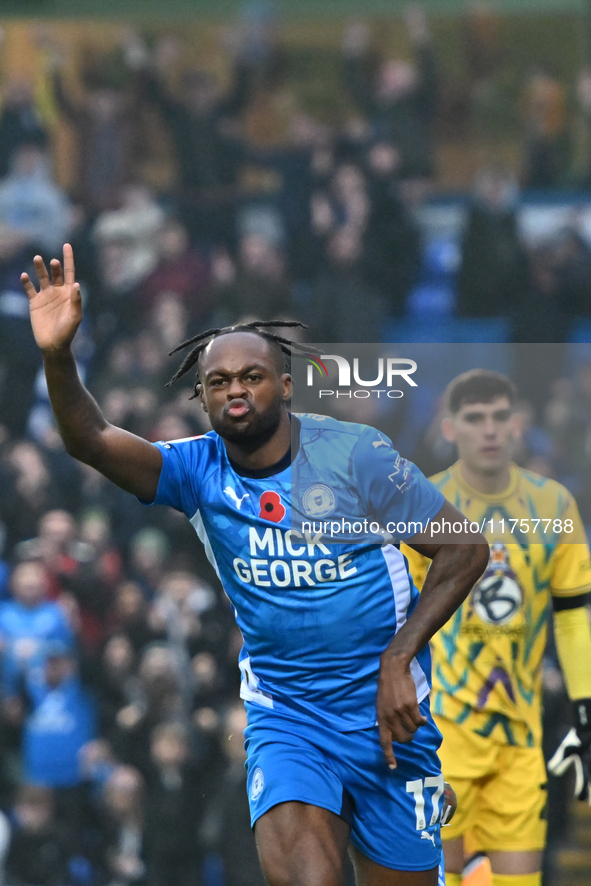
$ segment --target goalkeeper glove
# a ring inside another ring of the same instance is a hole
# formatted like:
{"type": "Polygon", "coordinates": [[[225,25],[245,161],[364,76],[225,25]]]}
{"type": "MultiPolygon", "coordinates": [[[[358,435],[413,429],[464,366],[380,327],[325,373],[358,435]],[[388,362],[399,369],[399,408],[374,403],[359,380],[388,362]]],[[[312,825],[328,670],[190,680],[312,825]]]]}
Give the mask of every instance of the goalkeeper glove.
{"type": "Polygon", "coordinates": [[[570,766],[574,766],[575,772],[575,797],[591,805],[591,699],[584,699],[573,702],[575,725],[565,737],[548,764],[548,769],[553,775],[562,776],[570,766]]]}

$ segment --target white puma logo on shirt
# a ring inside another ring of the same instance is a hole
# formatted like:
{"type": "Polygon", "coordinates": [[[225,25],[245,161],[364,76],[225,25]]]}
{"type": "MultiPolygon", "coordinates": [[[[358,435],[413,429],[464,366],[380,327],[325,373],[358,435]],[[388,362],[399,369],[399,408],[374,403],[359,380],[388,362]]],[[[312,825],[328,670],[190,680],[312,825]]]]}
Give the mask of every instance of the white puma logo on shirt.
{"type": "Polygon", "coordinates": [[[429,833],[425,830],[424,829],[421,833],[421,839],[430,839],[435,847],[435,839],[434,835],[429,833]]]}
{"type": "Polygon", "coordinates": [[[240,510],[242,502],[245,498],[249,497],[249,493],[245,493],[241,498],[238,498],[235,490],[230,486],[226,486],[223,491],[229,497],[234,500],[239,511],[240,510]]]}

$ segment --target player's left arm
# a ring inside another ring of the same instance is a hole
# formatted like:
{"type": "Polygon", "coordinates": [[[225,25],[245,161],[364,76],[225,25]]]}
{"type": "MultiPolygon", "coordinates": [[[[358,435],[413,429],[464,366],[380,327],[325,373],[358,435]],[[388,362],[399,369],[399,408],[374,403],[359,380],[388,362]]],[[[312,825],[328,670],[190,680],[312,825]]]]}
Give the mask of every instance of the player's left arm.
{"type": "MultiPolygon", "coordinates": [[[[484,571],[489,561],[489,546],[482,534],[463,531],[456,533],[442,541],[432,542],[428,524],[423,532],[405,540],[407,545],[432,561],[416,608],[381,655],[377,709],[381,744],[388,763],[392,769],[396,765],[391,741],[409,741],[420,726],[426,723],[418,704],[416,689],[410,668],[413,659],[460,606],[484,571]]],[[[464,523],[465,516],[446,500],[433,520],[441,523],[444,519],[451,524],[464,523]]]]}
{"type": "Polygon", "coordinates": [[[397,453],[387,436],[368,426],[360,437],[354,451],[353,474],[356,488],[366,508],[397,542],[404,542],[433,561],[424,583],[421,596],[414,610],[381,655],[377,701],[377,712],[381,746],[390,768],[396,767],[392,741],[410,741],[417,729],[426,722],[420,710],[411,665],[414,658],[459,607],[488,564],[489,546],[481,532],[469,532],[469,522],[415,466],[397,453]]]}
{"type": "Polygon", "coordinates": [[[591,627],[589,619],[588,599],[591,588],[591,563],[583,525],[573,498],[569,496],[563,517],[563,523],[568,519],[572,520],[572,531],[563,533],[553,556],[551,586],[556,647],[568,695],[572,703],[574,727],[565,738],[549,764],[550,771],[561,775],[570,765],[574,765],[577,773],[575,792],[580,799],[591,803],[591,627]]]}

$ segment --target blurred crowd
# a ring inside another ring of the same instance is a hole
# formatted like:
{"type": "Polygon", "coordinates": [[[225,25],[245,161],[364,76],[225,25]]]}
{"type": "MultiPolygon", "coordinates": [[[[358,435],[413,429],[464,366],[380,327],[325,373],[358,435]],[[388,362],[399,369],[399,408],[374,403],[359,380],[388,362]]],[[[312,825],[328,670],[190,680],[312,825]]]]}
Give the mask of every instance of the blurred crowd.
{"type": "MultiPolygon", "coordinates": [[[[152,440],[182,438],[208,429],[187,385],[164,389],[175,368],[165,354],[196,332],[243,318],[295,318],[309,324],[308,341],[382,342],[388,321],[405,316],[428,271],[419,218],[421,207],[437,185],[442,85],[441,65],[424,13],[412,7],[404,19],[408,58],[377,54],[369,27],[357,21],[344,28],[337,78],[344,109],[320,119],[289,101],[290,66],[274,16],[262,7],[234,30],[224,46],[232,76],[224,87],[210,71],[184,65],[180,39],[126,31],[114,52],[86,52],[73,84],[67,51],[47,29],[37,36],[53,118],[33,85],[4,71],[0,112],[0,647],[1,651],[0,862],[10,886],[262,885],[249,828],[237,662],[241,639],[222,591],[187,522],[173,511],[146,508],[65,454],[54,426],[19,279],[37,251],[51,259],[67,238],[73,243],[86,317],[75,342],[80,371],[108,420],[152,440]],[[67,190],[54,177],[56,136],[65,127],[74,135],[77,161],[67,190]],[[144,174],[153,142],[167,146],[171,173],[161,187],[144,174]]],[[[462,237],[452,310],[460,317],[510,316],[515,342],[567,341],[572,318],[591,316],[591,247],[574,213],[571,225],[534,250],[522,240],[516,219],[520,187],[588,186],[591,161],[575,167],[568,137],[566,87],[546,72],[536,70],[527,82],[522,173],[496,165],[478,172],[462,237]]],[[[519,463],[565,482],[578,498],[586,525],[591,526],[591,363],[568,375],[555,372],[537,402],[521,404],[527,426],[519,463]]],[[[410,455],[429,474],[452,461],[432,412],[417,417],[410,455]]],[[[591,73],[585,68],[578,79],[579,131],[591,132],[591,73]]],[[[472,60],[475,91],[496,63],[485,47],[472,60]]]]}

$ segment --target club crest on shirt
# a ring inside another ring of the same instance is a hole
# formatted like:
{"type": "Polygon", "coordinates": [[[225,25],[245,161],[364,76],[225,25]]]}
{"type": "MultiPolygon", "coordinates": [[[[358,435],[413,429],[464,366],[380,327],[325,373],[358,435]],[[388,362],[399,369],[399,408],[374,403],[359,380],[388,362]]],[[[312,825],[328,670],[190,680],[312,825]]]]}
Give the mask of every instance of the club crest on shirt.
{"type": "Polygon", "coordinates": [[[315,484],[306,490],[302,498],[302,504],[304,512],[311,517],[317,518],[325,516],[334,510],[336,500],[333,491],[327,486],[323,484],[315,484]]]}
{"type": "Polygon", "coordinates": [[[493,543],[491,547],[490,561],[484,576],[475,587],[472,596],[472,606],[475,613],[484,623],[495,625],[503,625],[509,622],[521,607],[523,600],[523,593],[510,566],[506,546],[501,543],[493,543]]]}
{"type": "Polygon", "coordinates": [[[256,800],[261,793],[264,787],[264,776],[261,768],[257,767],[254,772],[252,782],[250,795],[252,800],[256,800]]]}

